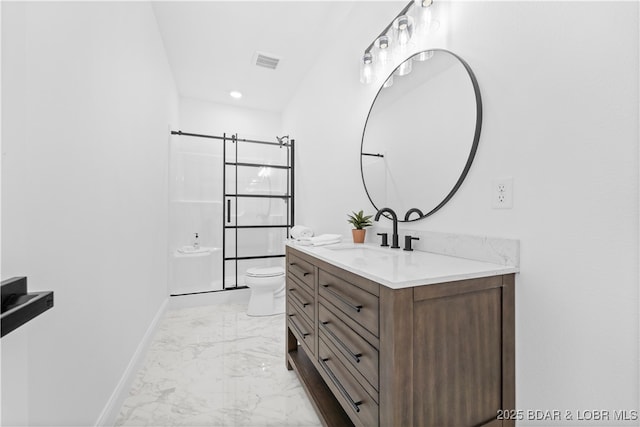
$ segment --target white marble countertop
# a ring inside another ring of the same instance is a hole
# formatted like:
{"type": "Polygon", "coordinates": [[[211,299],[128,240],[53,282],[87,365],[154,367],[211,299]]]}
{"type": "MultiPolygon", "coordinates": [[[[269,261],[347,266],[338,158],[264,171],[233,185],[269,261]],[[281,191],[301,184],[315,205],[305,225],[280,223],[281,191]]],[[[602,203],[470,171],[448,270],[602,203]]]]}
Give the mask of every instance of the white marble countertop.
{"type": "Polygon", "coordinates": [[[518,267],[499,264],[422,251],[407,251],[371,244],[362,244],[344,243],[322,246],[301,246],[290,240],[286,245],[351,272],[382,284],[392,289],[400,289],[409,287],[513,273],[519,272],[518,267]]]}

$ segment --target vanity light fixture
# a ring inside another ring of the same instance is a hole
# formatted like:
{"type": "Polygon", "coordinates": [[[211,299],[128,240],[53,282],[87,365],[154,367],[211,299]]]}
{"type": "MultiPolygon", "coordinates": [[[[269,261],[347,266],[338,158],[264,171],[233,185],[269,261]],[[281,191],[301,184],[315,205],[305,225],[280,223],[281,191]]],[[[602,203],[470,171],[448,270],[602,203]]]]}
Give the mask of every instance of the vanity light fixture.
{"type": "Polygon", "coordinates": [[[233,90],[235,91],[230,91],[229,94],[232,98],[236,99],[240,99],[243,96],[241,92],[237,91],[233,90]]]}
{"type": "MultiPolygon", "coordinates": [[[[415,35],[423,36],[428,28],[431,20],[430,13],[427,9],[433,4],[433,0],[411,0],[384,29],[365,50],[361,61],[360,76],[360,81],[365,84],[371,83],[387,62],[391,60],[404,61],[396,72],[398,76],[403,76],[411,72],[412,66],[411,59],[405,60],[408,46],[415,35]]],[[[389,87],[393,82],[391,77],[385,82],[384,87],[389,87]]],[[[424,60],[429,58],[419,59],[424,60]]]]}

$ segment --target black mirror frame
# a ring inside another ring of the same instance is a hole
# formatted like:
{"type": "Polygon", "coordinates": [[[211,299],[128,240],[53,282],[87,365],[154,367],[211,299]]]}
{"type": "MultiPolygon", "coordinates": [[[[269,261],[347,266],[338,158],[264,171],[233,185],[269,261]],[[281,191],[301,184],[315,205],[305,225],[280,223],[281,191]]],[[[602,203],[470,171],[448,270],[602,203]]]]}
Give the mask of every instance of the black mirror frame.
{"type": "MultiPolygon", "coordinates": [[[[446,49],[428,49],[423,52],[429,51],[434,52],[440,51],[448,53],[460,61],[466,70],[470,78],[474,90],[476,102],[476,124],[472,146],[464,168],[460,176],[452,189],[440,203],[434,208],[425,214],[417,218],[410,220],[402,220],[398,219],[398,222],[411,222],[420,220],[433,214],[445,205],[459,189],[467,175],[476,153],[480,137],[483,116],[482,101],[478,83],[474,73],[466,61],[456,54],[446,49]]],[[[362,181],[366,194],[376,211],[380,209],[376,205],[368,192],[364,176],[363,165],[362,161],[364,140],[367,124],[369,120],[371,112],[379,95],[383,88],[382,85],[378,90],[367,115],[361,138],[360,163],[362,181]]],[[[416,52],[408,58],[412,58],[422,52],[416,52]]],[[[387,78],[394,74],[399,65],[387,78]]]]}

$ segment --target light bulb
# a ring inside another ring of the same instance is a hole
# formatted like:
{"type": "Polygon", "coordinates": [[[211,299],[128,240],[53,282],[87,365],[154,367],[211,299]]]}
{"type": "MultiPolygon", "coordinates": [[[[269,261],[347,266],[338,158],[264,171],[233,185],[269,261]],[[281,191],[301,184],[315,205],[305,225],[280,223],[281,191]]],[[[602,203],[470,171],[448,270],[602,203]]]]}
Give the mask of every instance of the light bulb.
{"type": "Polygon", "coordinates": [[[388,48],[389,44],[389,37],[386,35],[382,35],[384,36],[380,36],[377,40],[377,46],[382,49],[384,49],[388,48]]]}
{"type": "Polygon", "coordinates": [[[374,44],[377,61],[381,63],[387,63],[391,56],[389,52],[390,39],[388,35],[383,35],[376,40],[374,44]]]}
{"type": "Polygon", "coordinates": [[[432,26],[432,18],[431,3],[429,0],[415,0],[414,7],[411,14],[414,19],[415,30],[413,36],[418,42],[426,38],[432,26]]]}
{"type": "Polygon", "coordinates": [[[373,68],[372,64],[373,58],[371,52],[366,52],[363,56],[361,62],[360,79],[361,83],[366,84],[370,84],[373,79],[373,68]]]}
{"type": "Polygon", "coordinates": [[[395,34],[395,38],[399,45],[404,45],[408,44],[410,40],[413,33],[413,18],[407,15],[402,15],[395,19],[392,25],[394,29],[395,34]]]}

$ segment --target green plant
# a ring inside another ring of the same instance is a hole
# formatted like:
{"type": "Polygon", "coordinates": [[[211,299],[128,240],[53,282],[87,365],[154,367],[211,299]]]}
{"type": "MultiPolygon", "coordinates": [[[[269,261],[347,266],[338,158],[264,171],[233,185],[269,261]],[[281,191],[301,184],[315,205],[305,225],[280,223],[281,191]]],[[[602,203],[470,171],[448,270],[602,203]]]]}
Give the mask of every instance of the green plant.
{"type": "Polygon", "coordinates": [[[348,214],[348,222],[353,225],[357,229],[362,229],[372,225],[371,219],[372,215],[364,215],[363,210],[361,210],[357,213],[355,212],[351,215],[348,214]]]}

